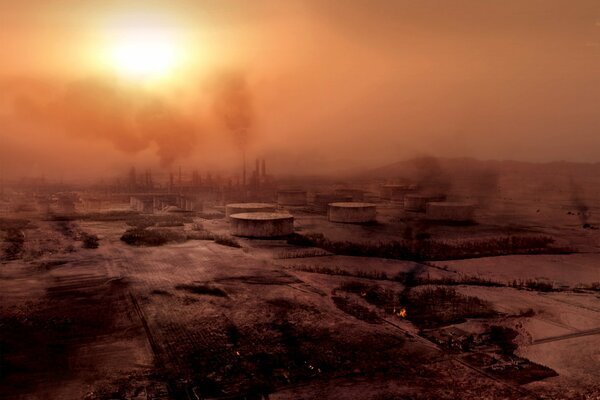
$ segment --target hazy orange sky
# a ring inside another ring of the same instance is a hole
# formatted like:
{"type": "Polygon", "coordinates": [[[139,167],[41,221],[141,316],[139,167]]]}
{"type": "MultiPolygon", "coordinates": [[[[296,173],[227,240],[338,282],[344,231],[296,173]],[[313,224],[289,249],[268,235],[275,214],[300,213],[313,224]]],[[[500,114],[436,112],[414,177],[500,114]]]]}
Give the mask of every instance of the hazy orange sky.
{"type": "Polygon", "coordinates": [[[600,161],[600,2],[596,0],[547,1],[539,0],[497,1],[464,0],[452,1],[318,1],[187,1],[27,0],[19,2],[0,0],[0,155],[8,175],[61,174],[65,177],[113,173],[130,165],[171,168],[176,165],[225,170],[238,167],[240,147],[246,147],[249,157],[265,156],[277,170],[315,173],[374,167],[416,155],[467,156],[488,159],[600,161]],[[128,24],[171,32],[181,52],[179,65],[159,83],[123,77],[114,69],[106,54],[128,24]]]}

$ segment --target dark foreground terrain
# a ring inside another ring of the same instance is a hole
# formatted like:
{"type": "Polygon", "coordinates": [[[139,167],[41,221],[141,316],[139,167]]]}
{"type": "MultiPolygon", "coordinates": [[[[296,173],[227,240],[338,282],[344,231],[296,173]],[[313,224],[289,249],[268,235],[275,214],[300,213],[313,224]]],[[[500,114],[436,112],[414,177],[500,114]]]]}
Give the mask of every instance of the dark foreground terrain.
{"type": "Polygon", "coordinates": [[[378,224],[367,226],[339,226],[303,209],[295,210],[297,236],[291,240],[252,240],[229,238],[226,219],[189,217],[180,223],[131,221],[131,216],[82,215],[65,218],[33,213],[3,219],[0,276],[0,399],[191,399],[224,398],[316,399],[416,399],[595,398],[600,395],[600,312],[597,232],[566,224],[537,231],[517,226],[499,228],[492,220],[469,226],[410,226],[410,219],[390,204],[379,209],[378,224]],[[431,243],[466,254],[446,261],[436,256],[401,260],[354,253],[384,251],[411,243],[411,249],[423,248],[413,230],[426,231],[430,254],[438,250],[431,243]],[[144,240],[147,229],[160,229],[161,243],[126,243],[120,238],[127,230],[136,233],[135,241],[144,240]],[[409,241],[376,248],[361,245],[368,237],[409,241]],[[314,242],[316,234],[338,238],[337,244],[314,242]],[[473,240],[488,240],[483,252],[473,253],[473,240]],[[552,245],[542,238],[553,237],[552,245]]]}

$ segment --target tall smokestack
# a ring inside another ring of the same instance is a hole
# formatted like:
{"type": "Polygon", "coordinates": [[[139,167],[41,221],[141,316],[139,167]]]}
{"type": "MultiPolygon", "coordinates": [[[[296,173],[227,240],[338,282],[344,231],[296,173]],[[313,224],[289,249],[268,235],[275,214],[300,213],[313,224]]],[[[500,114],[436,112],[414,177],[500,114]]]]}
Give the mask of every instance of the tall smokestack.
{"type": "Polygon", "coordinates": [[[129,182],[130,190],[131,190],[135,189],[137,182],[137,178],[136,171],[135,167],[131,167],[129,174],[129,182]]]}
{"type": "Polygon", "coordinates": [[[242,186],[245,187],[246,187],[246,160],[245,151],[243,151],[243,163],[242,180],[242,186]]]}
{"type": "Polygon", "coordinates": [[[260,162],[258,158],[257,158],[255,162],[255,169],[254,176],[256,188],[260,186],[260,162]]]}
{"type": "Polygon", "coordinates": [[[266,160],[264,159],[262,159],[261,170],[261,175],[264,179],[266,176],[266,160]]]}

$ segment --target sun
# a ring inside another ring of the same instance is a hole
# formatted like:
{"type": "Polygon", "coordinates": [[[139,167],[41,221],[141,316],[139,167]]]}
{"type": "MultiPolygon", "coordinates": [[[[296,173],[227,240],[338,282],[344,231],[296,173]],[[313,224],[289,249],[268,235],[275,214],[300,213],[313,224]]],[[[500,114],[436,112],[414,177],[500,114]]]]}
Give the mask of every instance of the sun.
{"type": "Polygon", "coordinates": [[[112,52],[112,63],[117,72],[128,77],[135,78],[150,79],[167,77],[174,69],[180,60],[180,50],[178,46],[176,38],[169,32],[165,30],[155,29],[131,29],[120,33],[114,40],[112,52]]]}

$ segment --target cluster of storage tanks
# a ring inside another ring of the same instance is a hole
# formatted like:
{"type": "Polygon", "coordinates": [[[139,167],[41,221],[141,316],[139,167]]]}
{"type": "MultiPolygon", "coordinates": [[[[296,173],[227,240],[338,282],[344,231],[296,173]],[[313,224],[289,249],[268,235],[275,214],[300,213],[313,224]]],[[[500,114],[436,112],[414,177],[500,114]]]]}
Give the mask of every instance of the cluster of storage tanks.
{"type": "MultiPolygon", "coordinates": [[[[282,190],[277,193],[277,203],[235,203],[226,205],[226,215],[230,223],[230,230],[233,235],[246,237],[261,238],[280,237],[292,234],[294,229],[294,217],[287,211],[279,211],[283,208],[305,207],[309,204],[307,191],[297,189],[293,190],[282,190]]],[[[413,213],[422,213],[426,219],[438,221],[459,222],[473,221],[476,205],[466,202],[446,201],[446,195],[417,193],[417,186],[409,185],[383,185],[382,189],[381,198],[397,203],[401,202],[405,211],[413,213]]],[[[327,212],[328,221],[336,223],[363,224],[374,222],[377,216],[377,204],[364,201],[365,192],[357,189],[338,189],[331,193],[315,193],[312,210],[318,212],[327,212]]]]}
{"type": "Polygon", "coordinates": [[[277,204],[265,203],[239,203],[227,204],[225,212],[230,224],[230,229],[231,235],[254,238],[270,238],[287,236],[293,233],[293,226],[294,218],[288,211],[278,211],[278,207],[299,207],[308,205],[306,190],[282,190],[277,193],[277,204]]]}
{"type": "Polygon", "coordinates": [[[381,189],[381,198],[388,200],[402,203],[405,211],[417,213],[424,213],[426,219],[434,221],[461,222],[466,222],[473,221],[476,207],[474,203],[458,201],[446,201],[446,196],[442,194],[429,194],[417,193],[417,187],[409,185],[383,185],[381,189]]]}
{"type": "MultiPolygon", "coordinates": [[[[282,237],[293,233],[293,227],[294,217],[287,211],[277,211],[282,207],[301,207],[309,204],[306,190],[282,190],[277,193],[277,204],[263,203],[238,203],[228,204],[225,211],[230,224],[230,231],[233,235],[246,237],[261,238],[282,237]]],[[[315,194],[314,209],[320,211],[327,211],[329,221],[345,223],[366,223],[374,221],[376,216],[376,205],[371,203],[357,202],[356,199],[362,199],[364,194],[362,190],[348,189],[343,189],[330,194],[315,194]]]]}

